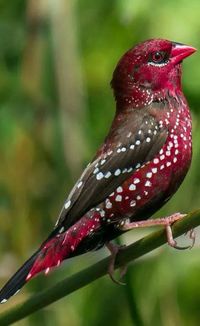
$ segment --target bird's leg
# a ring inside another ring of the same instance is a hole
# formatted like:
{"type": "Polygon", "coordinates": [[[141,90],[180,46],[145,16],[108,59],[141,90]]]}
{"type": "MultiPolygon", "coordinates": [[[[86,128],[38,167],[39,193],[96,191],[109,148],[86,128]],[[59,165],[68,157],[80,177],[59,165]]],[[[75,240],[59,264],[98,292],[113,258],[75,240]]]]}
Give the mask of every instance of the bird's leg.
{"type": "Polygon", "coordinates": [[[119,225],[118,226],[122,231],[126,231],[134,228],[138,228],[156,226],[164,226],[166,231],[167,239],[169,245],[174,248],[181,250],[187,249],[193,247],[195,240],[195,234],[193,230],[190,231],[190,237],[192,240],[192,246],[179,247],[173,237],[171,226],[173,223],[181,219],[186,215],[184,214],[176,213],[172,215],[167,217],[155,219],[151,219],[142,221],[134,222],[129,222],[129,219],[121,221],[119,225]]]}
{"type": "MultiPolygon", "coordinates": [[[[118,280],[114,277],[114,270],[116,257],[119,251],[121,250],[126,246],[122,246],[112,243],[113,242],[108,242],[107,244],[106,242],[106,247],[107,247],[111,254],[111,257],[108,269],[108,273],[113,282],[119,285],[124,285],[126,284],[118,280]]],[[[121,278],[126,274],[127,266],[128,265],[124,265],[121,270],[120,273],[120,278],[121,278]]]]}

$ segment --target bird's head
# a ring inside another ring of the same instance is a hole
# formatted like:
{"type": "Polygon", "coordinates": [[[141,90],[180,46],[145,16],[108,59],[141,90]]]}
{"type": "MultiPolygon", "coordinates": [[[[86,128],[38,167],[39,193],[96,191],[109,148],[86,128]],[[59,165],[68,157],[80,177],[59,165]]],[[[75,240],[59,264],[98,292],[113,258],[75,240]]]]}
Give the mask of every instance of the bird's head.
{"type": "Polygon", "coordinates": [[[118,101],[139,107],[141,105],[149,105],[153,100],[162,99],[167,91],[171,93],[172,96],[181,90],[181,61],[196,51],[196,49],[190,46],[162,39],[151,39],[137,45],[124,54],[120,60],[114,72],[111,84],[113,88],[116,99],[118,101]]]}

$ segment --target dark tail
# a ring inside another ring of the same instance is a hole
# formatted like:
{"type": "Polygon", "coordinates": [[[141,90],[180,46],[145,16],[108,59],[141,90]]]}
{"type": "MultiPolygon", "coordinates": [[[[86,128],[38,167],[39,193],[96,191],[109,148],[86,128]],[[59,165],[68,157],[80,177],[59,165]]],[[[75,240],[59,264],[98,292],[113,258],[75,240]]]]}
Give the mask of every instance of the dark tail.
{"type": "Polygon", "coordinates": [[[27,281],[26,279],[33,265],[37,258],[39,251],[39,250],[31,256],[23,265],[13,276],[5,285],[0,291],[0,303],[4,303],[12,296],[18,293],[19,291],[24,285],[27,281]]]}
{"type": "Polygon", "coordinates": [[[0,291],[0,303],[4,303],[12,296],[19,292],[20,289],[32,278],[39,273],[43,271],[47,274],[51,268],[55,266],[59,266],[62,261],[67,257],[69,257],[70,253],[75,249],[74,238],[71,238],[71,234],[65,233],[59,234],[57,228],[53,230],[53,231],[48,238],[40,247],[22,266],[5,285],[0,291]]]}

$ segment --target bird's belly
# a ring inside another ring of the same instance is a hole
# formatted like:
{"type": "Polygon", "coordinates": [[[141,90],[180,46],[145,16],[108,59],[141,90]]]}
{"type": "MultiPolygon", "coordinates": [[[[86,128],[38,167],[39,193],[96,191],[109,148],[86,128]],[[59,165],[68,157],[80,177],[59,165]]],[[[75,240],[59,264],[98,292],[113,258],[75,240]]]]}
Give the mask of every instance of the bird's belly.
{"type": "Polygon", "coordinates": [[[176,191],[182,182],[187,172],[190,165],[192,152],[191,147],[191,141],[184,134],[176,135],[171,134],[168,138],[166,143],[155,158],[134,172],[132,176],[128,179],[120,186],[105,200],[104,207],[106,217],[112,220],[117,220],[126,217],[132,217],[132,219],[149,218],[151,214],[163,205],[176,191]]]}

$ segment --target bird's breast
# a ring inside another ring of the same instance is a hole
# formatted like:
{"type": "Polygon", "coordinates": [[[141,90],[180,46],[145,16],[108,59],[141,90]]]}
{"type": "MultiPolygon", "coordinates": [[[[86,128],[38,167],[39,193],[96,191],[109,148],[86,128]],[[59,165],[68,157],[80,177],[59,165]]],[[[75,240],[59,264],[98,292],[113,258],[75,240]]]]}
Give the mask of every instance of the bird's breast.
{"type": "Polygon", "coordinates": [[[168,136],[166,142],[154,158],[139,168],[106,199],[104,203],[104,209],[107,217],[112,220],[120,216],[127,217],[136,216],[141,209],[148,208],[152,206],[156,209],[164,204],[176,191],[182,182],[189,168],[191,162],[192,150],[191,121],[190,114],[186,106],[182,106],[179,110],[168,112],[160,122],[168,128],[168,136]]]}

